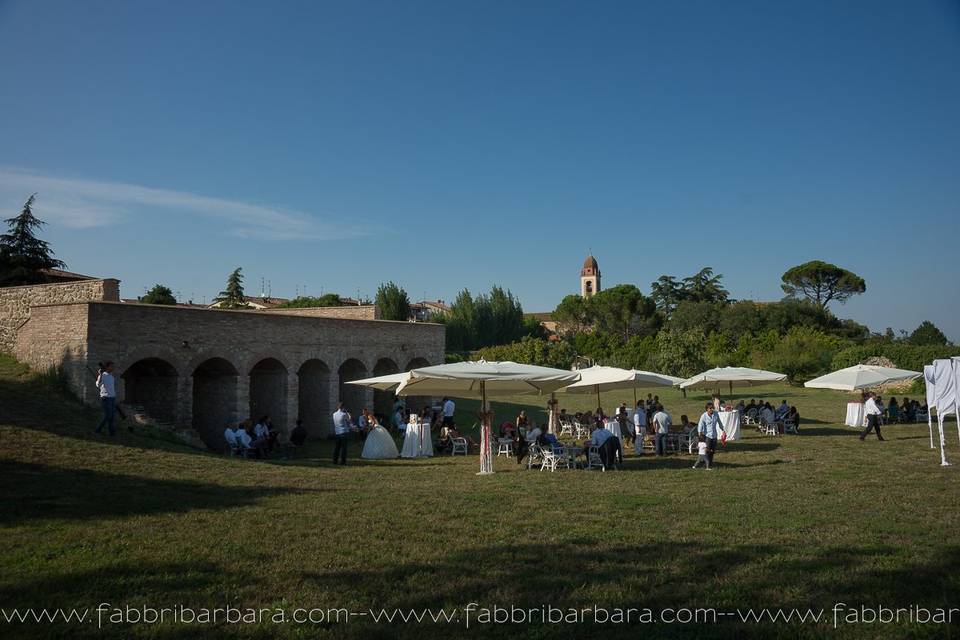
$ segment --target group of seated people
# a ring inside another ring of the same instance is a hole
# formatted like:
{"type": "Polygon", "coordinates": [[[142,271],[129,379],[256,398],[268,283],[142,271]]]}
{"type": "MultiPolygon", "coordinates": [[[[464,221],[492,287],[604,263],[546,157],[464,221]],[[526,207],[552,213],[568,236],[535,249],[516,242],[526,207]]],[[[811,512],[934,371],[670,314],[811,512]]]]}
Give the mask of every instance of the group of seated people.
{"type": "Polygon", "coordinates": [[[884,419],[890,423],[910,423],[917,422],[918,418],[918,414],[924,416],[928,415],[928,408],[925,402],[922,404],[918,401],[903,397],[899,404],[896,397],[892,397],[886,407],[882,402],[882,398],[878,397],[874,399],[880,407],[884,409],[884,419]]]}
{"type": "MultiPolygon", "coordinates": [[[[248,452],[253,453],[256,458],[268,457],[275,448],[279,434],[269,415],[263,415],[258,420],[248,419],[238,423],[235,427],[228,423],[224,432],[224,437],[229,450],[248,452]]],[[[297,419],[295,427],[290,432],[289,441],[295,446],[302,446],[307,434],[301,420],[297,419]]]]}
{"type": "Polygon", "coordinates": [[[785,398],[776,409],[768,402],[757,402],[752,398],[748,405],[742,400],[733,408],[739,411],[741,415],[748,416],[765,424],[770,425],[779,424],[782,432],[784,424],[790,423],[799,430],[800,422],[800,416],[797,408],[788,404],[785,398]]]}

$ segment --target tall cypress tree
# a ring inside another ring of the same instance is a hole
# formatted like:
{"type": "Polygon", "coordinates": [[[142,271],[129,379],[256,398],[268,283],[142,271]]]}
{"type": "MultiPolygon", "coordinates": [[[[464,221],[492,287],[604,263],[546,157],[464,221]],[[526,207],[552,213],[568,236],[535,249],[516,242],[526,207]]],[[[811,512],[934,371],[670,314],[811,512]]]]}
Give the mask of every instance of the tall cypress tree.
{"type": "Polygon", "coordinates": [[[232,309],[241,309],[249,306],[244,299],[244,292],[242,284],[243,277],[241,274],[241,268],[237,267],[228,277],[228,280],[224,291],[221,291],[215,302],[221,303],[219,308],[232,309]]]}
{"type": "Polygon", "coordinates": [[[9,227],[8,233],[0,235],[0,286],[9,286],[42,283],[49,281],[49,277],[41,271],[45,269],[65,269],[65,263],[54,258],[48,243],[35,237],[35,232],[46,223],[33,215],[32,208],[36,194],[32,194],[27,200],[18,216],[5,220],[9,227]]]}

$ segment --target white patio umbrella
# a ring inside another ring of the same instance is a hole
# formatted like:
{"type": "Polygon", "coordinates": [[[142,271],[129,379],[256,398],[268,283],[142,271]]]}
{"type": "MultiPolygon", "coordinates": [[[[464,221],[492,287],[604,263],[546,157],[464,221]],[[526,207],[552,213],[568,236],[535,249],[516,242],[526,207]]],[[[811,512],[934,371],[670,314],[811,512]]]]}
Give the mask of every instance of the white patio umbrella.
{"type": "Polygon", "coordinates": [[[581,377],[579,381],[563,388],[560,392],[577,394],[596,393],[598,406],[600,406],[600,391],[606,391],[624,389],[634,389],[634,404],[636,404],[636,389],[640,387],[657,386],[673,386],[679,379],[652,372],[597,365],[579,370],[581,377]]]}
{"type": "Polygon", "coordinates": [[[408,378],[408,372],[398,373],[350,381],[345,384],[357,385],[370,387],[382,391],[395,391],[400,384],[408,378]]]}
{"type": "Polygon", "coordinates": [[[819,388],[850,391],[858,390],[886,384],[914,379],[924,375],[920,372],[912,371],[888,367],[858,364],[854,366],[842,369],[825,375],[806,382],[804,386],[808,388],[819,388]]]}
{"type": "Polygon", "coordinates": [[[493,362],[479,361],[457,363],[413,369],[406,380],[401,383],[396,391],[397,395],[442,395],[480,399],[483,422],[481,433],[480,474],[493,473],[489,415],[487,398],[491,396],[525,395],[550,393],[580,379],[580,372],[506,362],[493,362]]]}
{"type": "Polygon", "coordinates": [[[742,367],[721,367],[705,371],[683,381],[679,385],[681,389],[695,388],[704,389],[719,389],[722,383],[728,383],[732,394],[733,384],[752,386],[768,384],[785,380],[787,376],[784,374],[762,370],[742,367]]]}

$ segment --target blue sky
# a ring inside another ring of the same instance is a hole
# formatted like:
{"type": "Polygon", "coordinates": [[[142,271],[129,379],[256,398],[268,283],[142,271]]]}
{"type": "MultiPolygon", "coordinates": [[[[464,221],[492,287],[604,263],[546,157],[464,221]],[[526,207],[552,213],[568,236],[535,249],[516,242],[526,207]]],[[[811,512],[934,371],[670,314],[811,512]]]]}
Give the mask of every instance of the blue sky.
{"type": "Polygon", "coordinates": [[[563,295],[577,291],[581,260],[591,248],[601,264],[604,286],[633,282],[646,292],[660,274],[688,275],[710,264],[737,298],[778,299],[780,274],[797,263],[820,258],[854,270],[867,280],[868,293],[834,310],[877,329],[912,329],[926,318],[960,341],[960,286],[956,269],[960,232],[960,12],[956,1],[770,2],[110,2],[0,1],[0,210],[14,216],[29,193],[38,192],[36,213],[49,223],[44,235],[73,271],[122,278],[122,294],[131,298],[158,281],[197,301],[217,294],[231,269],[242,265],[250,294],[269,278],[274,295],[293,296],[297,290],[373,295],[379,282],[394,280],[414,297],[452,299],[462,286],[479,292],[498,282],[518,295],[528,311],[551,310],[563,295]]]}

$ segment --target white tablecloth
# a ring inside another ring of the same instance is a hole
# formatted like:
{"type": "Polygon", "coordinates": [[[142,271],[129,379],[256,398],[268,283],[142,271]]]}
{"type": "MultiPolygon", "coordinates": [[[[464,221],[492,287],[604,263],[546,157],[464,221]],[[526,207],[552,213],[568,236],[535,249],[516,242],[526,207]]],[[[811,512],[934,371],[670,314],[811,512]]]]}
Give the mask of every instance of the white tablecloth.
{"type": "Polygon", "coordinates": [[[847,409],[845,423],[846,426],[861,427],[864,425],[865,416],[864,411],[864,404],[859,402],[851,402],[847,404],[847,409]]]}
{"type": "Polygon", "coordinates": [[[740,412],[736,410],[732,411],[719,411],[719,419],[723,429],[727,435],[727,441],[735,441],[741,439],[740,424],[740,412]]]}
{"type": "Polygon", "coordinates": [[[615,420],[610,420],[606,423],[605,428],[609,431],[615,436],[623,442],[623,436],[620,427],[619,422],[615,420]]]}

